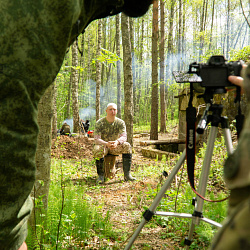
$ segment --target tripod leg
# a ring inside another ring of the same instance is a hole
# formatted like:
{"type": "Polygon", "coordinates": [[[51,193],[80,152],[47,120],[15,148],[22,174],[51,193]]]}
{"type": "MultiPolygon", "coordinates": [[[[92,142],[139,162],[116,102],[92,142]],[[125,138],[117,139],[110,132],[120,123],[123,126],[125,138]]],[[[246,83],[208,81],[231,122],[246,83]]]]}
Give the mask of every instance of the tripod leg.
{"type": "Polygon", "coordinates": [[[227,149],[228,155],[232,154],[233,152],[233,146],[231,136],[231,132],[229,128],[225,128],[223,131],[225,142],[226,147],[227,149]]]}
{"type": "Polygon", "coordinates": [[[232,154],[233,152],[233,146],[232,142],[231,133],[229,126],[228,119],[227,117],[222,117],[221,120],[221,125],[223,129],[223,134],[225,141],[225,143],[228,155],[232,154]]]}
{"type": "Polygon", "coordinates": [[[186,157],[186,150],[184,150],[178,161],[173,169],[169,175],[166,181],[156,196],[153,202],[147,211],[143,214],[144,217],[134,233],[131,238],[127,245],[126,244],[125,250],[129,250],[139,234],[143,227],[151,218],[154,214],[156,210],[156,209],[168,188],[169,188],[176,175],[184,162],[186,157]]]}
{"type": "MultiPolygon", "coordinates": [[[[218,126],[212,126],[210,130],[207,146],[205,157],[203,163],[201,175],[199,181],[198,193],[202,196],[204,197],[206,192],[207,183],[210,170],[212,156],[213,154],[214,143],[217,135],[218,130],[218,126]]],[[[195,226],[199,224],[200,220],[203,216],[202,213],[204,200],[202,199],[198,196],[196,196],[195,210],[194,211],[188,237],[185,241],[186,247],[186,249],[189,249],[189,245],[191,244],[193,234],[195,226]]]]}

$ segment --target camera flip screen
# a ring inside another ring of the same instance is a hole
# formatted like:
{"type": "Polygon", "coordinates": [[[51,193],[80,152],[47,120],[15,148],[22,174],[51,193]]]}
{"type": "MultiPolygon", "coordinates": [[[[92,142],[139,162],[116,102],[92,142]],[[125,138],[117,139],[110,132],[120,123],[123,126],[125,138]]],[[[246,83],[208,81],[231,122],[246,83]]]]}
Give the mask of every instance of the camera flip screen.
{"type": "Polygon", "coordinates": [[[210,67],[203,67],[201,71],[200,70],[200,74],[202,81],[201,85],[207,87],[215,87],[222,86],[224,87],[231,86],[231,84],[228,80],[228,68],[226,67],[213,67],[212,71],[210,67]]]}

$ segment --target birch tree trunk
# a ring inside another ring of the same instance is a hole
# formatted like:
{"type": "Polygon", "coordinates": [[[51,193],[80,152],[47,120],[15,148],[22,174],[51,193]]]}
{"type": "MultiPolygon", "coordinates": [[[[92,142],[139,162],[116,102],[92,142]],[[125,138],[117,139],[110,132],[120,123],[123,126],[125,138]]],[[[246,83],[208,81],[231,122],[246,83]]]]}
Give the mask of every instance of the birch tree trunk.
{"type": "MultiPolygon", "coordinates": [[[[99,60],[97,58],[96,63],[96,121],[100,119],[100,96],[101,78],[101,64],[99,60]]],[[[101,54],[101,48],[102,30],[102,21],[100,18],[98,21],[98,35],[97,48],[96,57],[98,58],[101,54]]]]}
{"type": "Polygon", "coordinates": [[[231,8],[231,4],[230,0],[228,0],[227,3],[227,25],[226,40],[225,53],[224,53],[226,58],[228,58],[228,53],[230,49],[230,43],[231,27],[231,21],[230,14],[231,8]]]}
{"type": "Polygon", "coordinates": [[[131,48],[132,62],[132,66],[133,84],[133,108],[134,114],[133,121],[136,125],[137,124],[138,118],[138,114],[139,112],[137,108],[137,95],[136,76],[135,53],[135,45],[134,28],[134,18],[129,17],[129,28],[130,34],[131,48]]]}
{"type": "Polygon", "coordinates": [[[57,96],[57,89],[56,80],[53,84],[52,91],[53,95],[52,99],[53,97],[53,104],[52,102],[53,108],[52,106],[53,110],[52,127],[52,138],[55,139],[56,139],[57,135],[57,106],[56,102],[57,96]]]}
{"type": "MultiPolygon", "coordinates": [[[[142,19],[141,22],[140,28],[141,32],[141,36],[139,52],[139,66],[140,64],[139,68],[138,85],[138,91],[137,102],[139,108],[140,106],[141,95],[142,89],[142,73],[143,69],[142,65],[143,61],[143,51],[144,35],[144,19],[142,19]]],[[[140,125],[140,118],[138,121],[138,125],[140,125]]]]}
{"type": "Polygon", "coordinates": [[[66,118],[69,119],[71,118],[70,108],[71,100],[71,92],[72,88],[71,83],[71,79],[68,84],[68,89],[67,104],[67,109],[66,118]]]}
{"type": "Polygon", "coordinates": [[[200,44],[199,57],[201,57],[203,51],[204,43],[204,39],[205,23],[205,16],[206,2],[207,1],[203,0],[202,13],[200,21],[200,44]]]}
{"type": "MultiPolygon", "coordinates": [[[[179,0],[179,12],[178,12],[179,14],[178,29],[177,47],[178,54],[180,57],[182,50],[181,52],[182,44],[182,0],[179,0]]],[[[178,61],[178,69],[179,71],[181,67],[181,63],[179,59],[178,61]]]]}
{"type": "MultiPolygon", "coordinates": [[[[167,77],[170,78],[171,73],[172,69],[173,53],[174,48],[173,47],[173,40],[174,22],[175,8],[175,4],[176,0],[171,0],[170,7],[170,12],[169,25],[168,36],[167,53],[167,62],[169,66],[168,68],[168,72],[167,77]]],[[[167,106],[170,106],[170,98],[168,94],[168,91],[166,91],[166,94],[167,106]]],[[[168,118],[166,114],[166,116],[166,121],[168,118]]]]}
{"type": "Polygon", "coordinates": [[[51,85],[46,91],[39,103],[38,108],[38,120],[39,130],[37,147],[36,154],[36,159],[35,157],[37,171],[36,172],[36,180],[34,188],[34,194],[35,198],[42,197],[44,207],[46,210],[48,203],[48,198],[50,179],[51,155],[51,126],[53,114],[52,102],[53,98],[53,94],[52,90],[54,85],[51,85]]]}
{"type": "MultiPolygon", "coordinates": [[[[121,118],[121,62],[119,59],[116,64],[117,74],[117,117],[120,118],[121,118]]],[[[118,15],[116,15],[116,53],[119,58],[120,56],[120,14],[118,15]]]]}
{"type": "Polygon", "coordinates": [[[150,140],[158,140],[158,109],[159,103],[158,105],[159,100],[158,85],[158,37],[158,0],[154,0],[153,5],[153,16],[152,45],[152,89],[151,110],[151,123],[150,140]]]}
{"type": "Polygon", "coordinates": [[[72,90],[72,101],[73,119],[73,132],[75,133],[79,133],[80,131],[80,118],[79,114],[78,95],[78,72],[77,68],[78,64],[78,53],[77,42],[75,41],[72,45],[72,67],[71,72],[72,90]]]}
{"type": "Polygon", "coordinates": [[[165,81],[164,77],[165,61],[165,55],[164,51],[165,45],[165,25],[164,20],[165,16],[164,5],[164,1],[162,0],[160,0],[161,26],[161,31],[160,46],[159,51],[160,49],[160,98],[161,114],[160,131],[164,133],[165,131],[166,133],[166,109],[165,90],[165,81]]]}
{"type": "Polygon", "coordinates": [[[123,57],[124,79],[124,110],[125,120],[127,131],[128,137],[128,141],[131,145],[133,148],[133,85],[132,66],[131,45],[130,39],[129,26],[129,22],[128,17],[124,14],[122,12],[121,17],[122,41],[123,49],[123,57]]]}
{"type": "Polygon", "coordinates": [[[213,32],[214,19],[215,7],[215,0],[213,0],[212,3],[212,11],[211,24],[210,33],[209,46],[209,50],[213,49],[212,48],[212,44],[213,32]]]}

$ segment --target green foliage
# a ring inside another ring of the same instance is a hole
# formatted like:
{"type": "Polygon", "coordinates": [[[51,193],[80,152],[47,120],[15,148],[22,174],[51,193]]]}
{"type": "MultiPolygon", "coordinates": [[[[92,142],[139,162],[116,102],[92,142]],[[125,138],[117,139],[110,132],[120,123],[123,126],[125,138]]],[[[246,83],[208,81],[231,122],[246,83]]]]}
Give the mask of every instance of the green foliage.
{"type": "MultiPolygon", "coordinates": [[[[97,234],[100,240],[113,238],[112,225],[109,221],[110,217],[110,213],[102,214],[103,204],[99,203],[94,205],[92,203],[92,198],[86,194],[85,188],[80,185],[74,185],[71,181],[72,176],[79,174],[78,171],[79,164],[73,164],[66,162],[62,163],[55,161],[53,167],[52,172],[48,207],[47,211],[43,210],[44,211],[38,214],[37,213],[35,230],[29,229],[28,237],[26,241],[29,249],[67,249],[70,247],[87,245],[89,240],[97,234]]],[[[36,208],[43,208],[42,197],[41,197],[35,201],[36,208]]]]}
{"type": "MultiPolygon", "coordinates": [[[[34,202],[41,212],[36,216],[36,231],[30,229],[27,241],[29,249],[83,249],[92,246],[93,242],[98,241],[98,249],[122,249],[121,244],[125,242],[130,233],[134,230],[127,227],[127,222],[121,220],[119,229],[111,223],[111,216],[116,215],[120,205],[116,204],[108,211],[104,199],[96,199],[97,195],[101,197],[107,186],[103,185],[95,185],[94,160],[56,160],[52,159],[51,182],[48,209],[43,211],[42,196],[34,202]],[[113,242],[110,246],[107,242],[113,242]]],[[[137,227],[140,222],[143,211],[147,210],[160,190],[166,179],[162,175],[162,171],[171,172],[178,159],[172,159],[164,157],[161,161],[156,160],[150,164],[141,162],[141,166],[136,166],[133,174],[137,179],[137,184],[129,186],[130,192],[126,192],[123,198],[127,204],[126,211],[134,220],[134,226],[137,227]],[[145,178],[151,179],[138,193],[137,188],[144,183],[145,178]]],[[[194,208],[191,200],[195,195],[187,181],[186,164],[177,174],[178,186],[173,182],[165,194],[156,210],[162,211],[193,214],[194,208]]],[[[157,228],[157,234],[160,234],[160,238],[175,245],[177,250],[184,247],[183,241],[190,227],[190,219],[159,216],[153,216],[152,220],[147,223],[144,228],[157,228]]],[[[226,149],[223,137],[215,141],[212,165],[210,170],[206,197],[215,200],[222,199],[228,195],[223,182],[223,163],[226,156],[226,149]]],[[[218,229],[202,221],[195,229],[191,249],[207,249],[218,229]]],[[[212,203],[204,201],[203,216],[218,222],[222,222],[226,215],[227,202],[212,203]]],[[[207,145],[204,143],[196,157],[195,180],[197,187],[207,145]]],[[[146,249],[153,249],[153,244],[146,239],[142,247],[146,249]]],[[[116,189],[124,183],[115,182],[111,185],[116,189]]],[[[143,126],[137,131],[147,130],[148,127],[143,126]]],[[[174,121],[168,129],[175,126],[174,121]]]]}
{"type": "Polygon", "coordinates": [[[115,63],[120,60],[121,60],[123,59],[119,57],[114,53],[106,49],[102,48],[102,51],[100,56],[95,59],[98,60],[106,66],[109,66],[107,65],[112,64],[115,68],[116,64],[115,63]]]}
{"type": "Polygon", "coordinates": [[[249,62],[250,60],[250,46],[247,46],[242,49],[240,50],[231,50],[230,53],[231,57],[230,55],[232,61],[241,60],[246,61],[244,62],[249,62]]]}

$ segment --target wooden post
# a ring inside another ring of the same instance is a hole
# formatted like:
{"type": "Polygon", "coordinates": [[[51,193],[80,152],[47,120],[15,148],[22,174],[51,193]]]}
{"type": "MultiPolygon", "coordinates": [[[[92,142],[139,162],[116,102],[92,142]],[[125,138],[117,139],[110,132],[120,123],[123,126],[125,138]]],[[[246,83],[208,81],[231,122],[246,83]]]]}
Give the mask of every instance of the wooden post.
{"type": "Polygon", "coordinates": [[[104,173],[105,171],[104,177],[106,178],[113,179],[115,177],[116,171],[115,165],[116,161],[116,156],[114,155],[106,155],[104,158],[104,173]]]}

